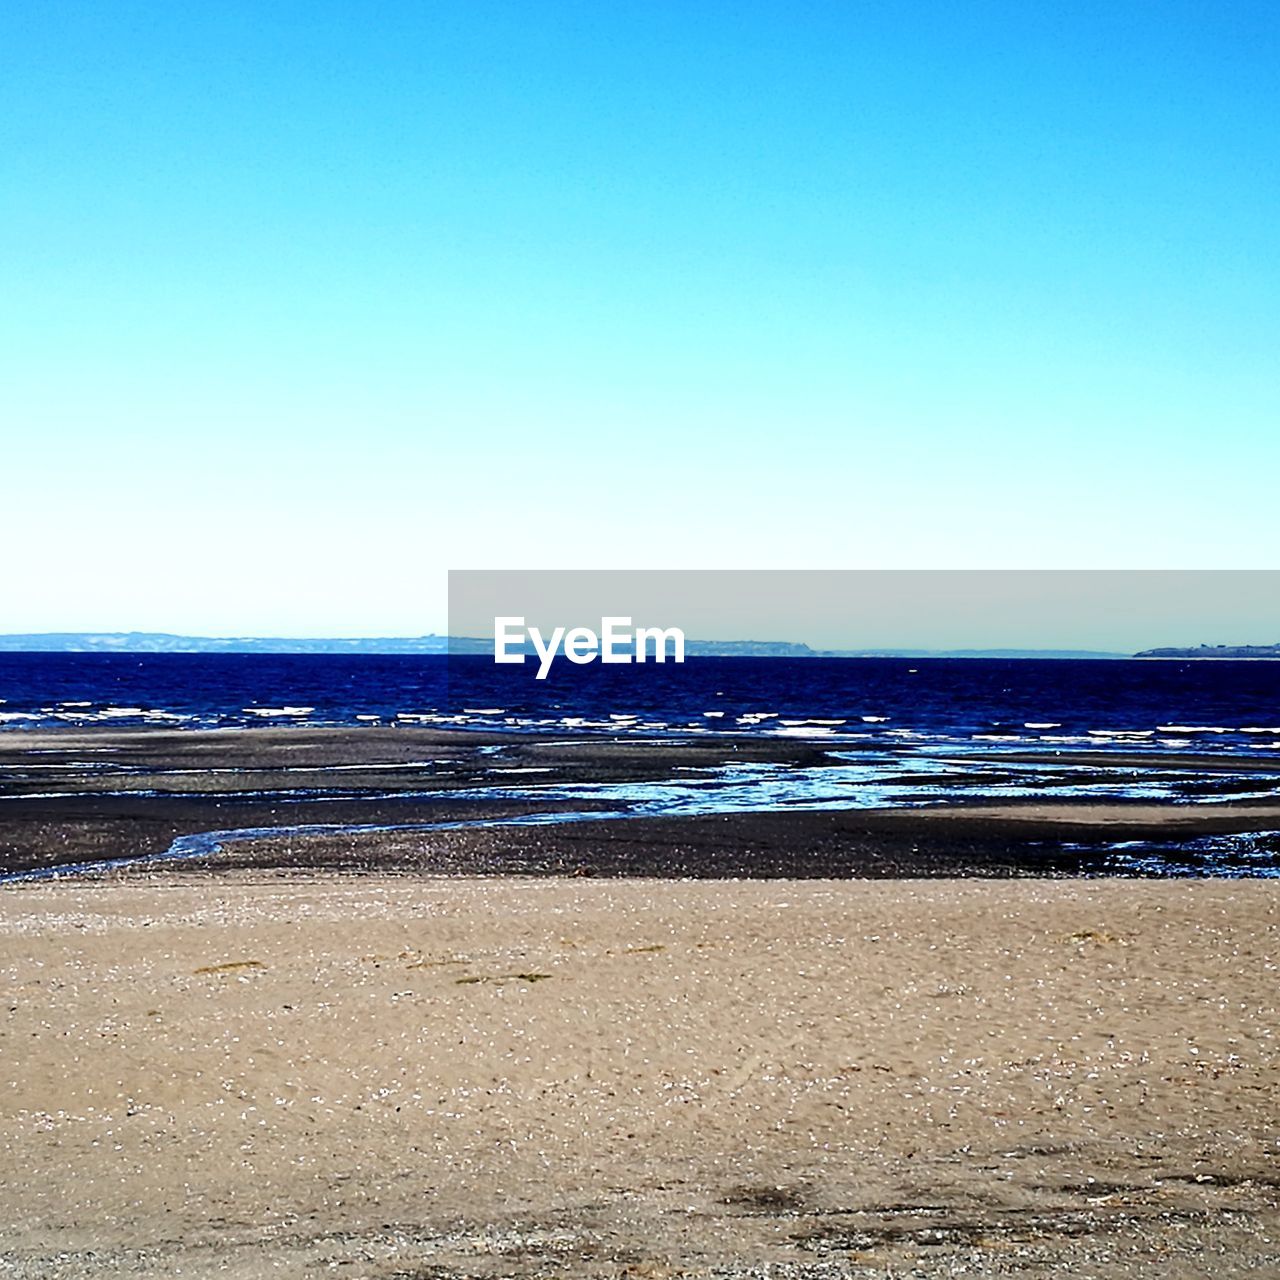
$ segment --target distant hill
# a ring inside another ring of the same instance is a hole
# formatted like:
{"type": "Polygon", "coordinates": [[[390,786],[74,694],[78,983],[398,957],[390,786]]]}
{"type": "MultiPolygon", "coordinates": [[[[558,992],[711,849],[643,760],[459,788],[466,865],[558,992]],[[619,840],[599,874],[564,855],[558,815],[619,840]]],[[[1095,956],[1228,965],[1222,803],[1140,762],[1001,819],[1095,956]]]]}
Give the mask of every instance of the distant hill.
{"type": "Polygon", "coordinates": [[[408,638],[312,638],[196,637],[147,632],[105,633],[85,632],[0,635],[0,651],[17,652],[228,653],[319,654],[355,653],[374,654],[445,654],[448,650],[448,637],[432,635],[408,638]]]}
{"type": "MultiPolygon", "coordinates": [[[[117,653],[327,654],[428,655],[490,653],[493,642],[482,638],[429,635],[414,637],[319,638],[201,637],[145,632],[60,632],[0,635],[0,652],[117,653]]],[[[687,640],[686,656],[786,657],[1013,658],[1119,658],[1127,655],[1099,651],[1003,649],[975,650],[935,650],[915,649],[817,650],[802,642],[687,640]]]]}
{"type": "Polygon", "coordinates": [[[1280,659],[1280,644],[1268,645],[1205,645],[1183,648],[1156,648],[1140,652],[1134,657],[1143,658],[1237,659],[1255,659],[1259,658],[1280,659]]]}
{"type": "Polygon", "coordinates": [[[872,650],[852,650],[818,651],[814,656],[856,658],[885,657],[908,658],[1034,659],[1119,659],[1129,655],[1108,651],[1043,649],[962,649],[940,650],[916,649],[876,649],[872,650]]]}
{"type": "MultiPolygon", "coordinates": [[[[61,652],[277,654],[339,654],[428,655],[492,653],[492,640],[471,637],[453,637],[431,634],[419,637],[324,638],[202,637],[142,632],[112,633],[83,632],[0,635],[0,652],[61,652]]],[[[687,641],[687,656],[812,657],[816,652],[802,643],[755,641],[687,641]]],[[[525,645],[525,652],[534,653],[532,645],[525,645]]]]}

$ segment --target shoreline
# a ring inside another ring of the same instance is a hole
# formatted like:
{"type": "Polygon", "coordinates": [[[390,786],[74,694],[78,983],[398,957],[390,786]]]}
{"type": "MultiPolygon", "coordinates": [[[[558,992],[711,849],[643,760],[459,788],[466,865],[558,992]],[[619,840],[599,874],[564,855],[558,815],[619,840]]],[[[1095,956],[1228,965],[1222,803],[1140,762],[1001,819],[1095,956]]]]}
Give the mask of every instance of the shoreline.
{"type": "Polygon", "coordinates": [[[103,730],[0,735],[0,873],[37,874],[81,863],[136,859],[139,873],[174,846],[214,832],[253,833],[189,864],[207,872],[243,867],[413,873],[715,877],[851,877],[1147,874],[1152,869],[1115,857],[1117,848],[1131,846],[1176,852],[1193,840],[1243,841],[1242,850],[1202,859],[1209,874],[1257,874],[1280,865],[1266,850],[1280,828],[1280,757],[1199,753],[969,751],[928,757],[876,747],[833,755],[831,743],[734,735],[620,739],[416,729],[103,730]],[[720,809],[709,787],[783,783],[798,778],[828,799],[779,798],[758,808],[730,793],[720,809]],[[902,778],[929,801],[918,805],[845,803],[881,776],[902,778]],[[1167,777],[1192,790],[1190,802],[1142,799],[1142,781],[1167,777]],[[674,787],[690,801],[688,812],[649,812],[635,797],[671,795],[674,787]],[[1011,797],[964,790],[985,772],[1013,779],[1011,797]],[[1137,795],[1109,799],[1077,795],[1079,789],[1136,786],[1137,795]],[[872,782],[841,783],[842,768],[872,782]],[[949,770],[939,791],[929,770],[949,770]]]}

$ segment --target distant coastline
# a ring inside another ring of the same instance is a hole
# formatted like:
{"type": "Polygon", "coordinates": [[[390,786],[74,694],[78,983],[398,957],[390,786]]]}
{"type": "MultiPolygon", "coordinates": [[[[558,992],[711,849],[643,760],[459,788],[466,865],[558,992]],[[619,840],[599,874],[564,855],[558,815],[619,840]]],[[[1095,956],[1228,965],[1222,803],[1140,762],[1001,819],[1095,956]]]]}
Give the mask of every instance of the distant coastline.
{"type": "Polygon", "coordinates": [[[1136,658],[1213,659],[1280,659],[1280,644],[1264,645],[1204,645],[1182,648],[1174,647],[1156,648],[1136,653],[1136,658]]]}
{"type": "MultiPolygon", "coordinates": [[[[363,655],[379,656],[491,654],[491,639],[430,634],[414,637],[209,637],[150,632],[51,632],[0,634],[0,653],[266,654],[363,655]]],[[[1280,643],[1154,647],[1133,654],[1095,650],[999,648],[983,649],[872,648],[860,649],[819,649],[802,642],[757,640],[689,640],[686,645],[688,655],[705,657],[870,658],[1105,659],[1280,659],[1280,643]]]]}
{"type": "MultiPolygon", "coordinates": [[[[492,640],[431,634],[415,637],[307,638],[269,637],[208,637],[146,632],[51,632],[0,635],[0,652],[59,653],[203,654],[426,655],[459,655],[492,653],[492,640]]],[[[862,658],[877,657],[915,658],[1062,659],[1117,659],[1132,656],[1125,653],[1089,650],[1000,648],[966,649],[885,648],[840,650],[816,649],[805,643],[788,641],[688,640],[685,651],[691,656],[712,657],[862,658]]],[[[1165,651],[1151,651],[1150,656],[1165,656],[1165,651]]]]}

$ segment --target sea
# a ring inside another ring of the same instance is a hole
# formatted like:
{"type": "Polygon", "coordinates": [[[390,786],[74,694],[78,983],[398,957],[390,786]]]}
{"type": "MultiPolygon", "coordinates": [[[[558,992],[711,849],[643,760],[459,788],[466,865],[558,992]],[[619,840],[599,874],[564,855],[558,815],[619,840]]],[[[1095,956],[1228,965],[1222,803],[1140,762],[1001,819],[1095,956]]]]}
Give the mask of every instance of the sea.
{"type": "Polygon", "coordinates": [[[268,724],[321,725],[420,724],[512,731],[623,735],[749,734],[869,742],[1144,751],[1280,752],[1280,660],[692,657],[682,664],[615,665],[555,663],[547,679],[534,679],[536,664],[498,665],[485,656],[94,653],[0,653],[0,728],[12,731],[101,724],[212,728],[268,724]]]}

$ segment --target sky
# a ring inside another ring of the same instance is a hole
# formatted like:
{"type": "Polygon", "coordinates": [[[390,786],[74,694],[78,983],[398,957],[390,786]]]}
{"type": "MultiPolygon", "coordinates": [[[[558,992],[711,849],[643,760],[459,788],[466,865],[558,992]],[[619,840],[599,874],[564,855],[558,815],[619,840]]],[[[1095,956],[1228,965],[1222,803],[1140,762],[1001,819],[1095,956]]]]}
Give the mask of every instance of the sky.
{"type": "Polygon", "coordinates": [[[1280,548],[1274,489],[1280,455],[1280,269],[1275,232],[1280,144],[1280,9],[1270,3],[717,3],[303,3],[180,5],[12,0],[0,9],[0,238],[5,266],[0,301],[0,631],[162,630],[200,634],[409,635],[444,629],[449,568],[1273,568],[1280,548]]]}

